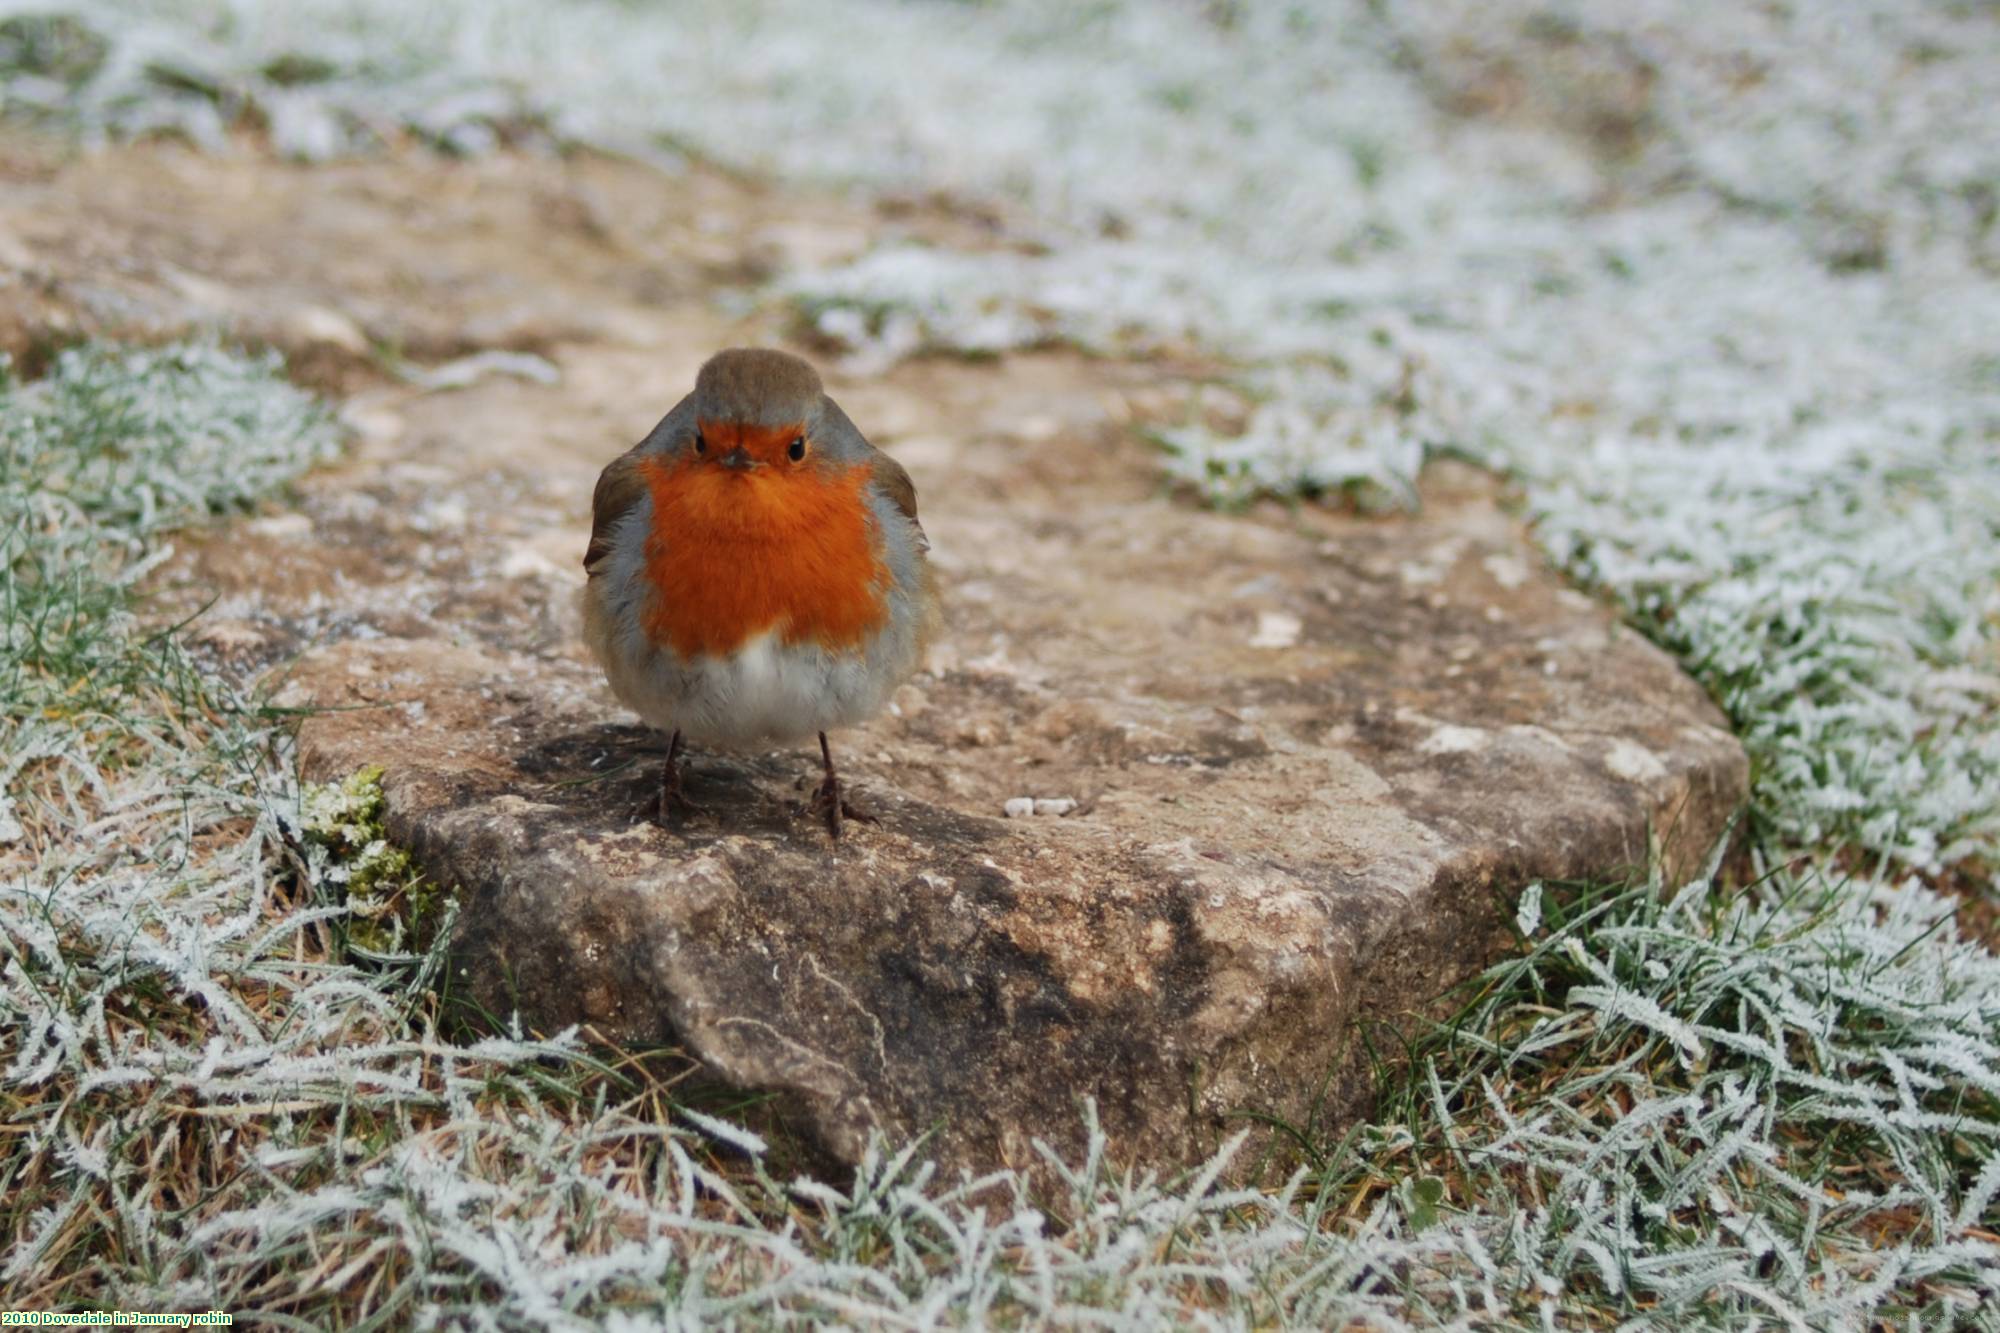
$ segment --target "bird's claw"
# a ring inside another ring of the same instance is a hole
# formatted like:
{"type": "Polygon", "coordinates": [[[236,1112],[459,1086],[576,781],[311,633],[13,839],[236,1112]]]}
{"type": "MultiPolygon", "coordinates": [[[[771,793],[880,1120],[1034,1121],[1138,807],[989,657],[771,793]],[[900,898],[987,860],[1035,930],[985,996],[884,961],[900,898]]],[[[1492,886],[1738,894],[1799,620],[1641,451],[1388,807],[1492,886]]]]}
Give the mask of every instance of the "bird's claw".
{"type": "Polygon", "coordinates": [[[648,812],[653,822],[663,827],[708,813],[708,808],[692,801],[678,791],[661,791],[649,805],[648,812]]]}
{"type": "Polygon", "coordinates": [[[854,805],[843,796],[838,779],[829,775],[814,792],[809,808],[822,817],[832,838],[837,839],[841,836],[844,819],[869,824],[880,824],[878,817],[854,805]]]}

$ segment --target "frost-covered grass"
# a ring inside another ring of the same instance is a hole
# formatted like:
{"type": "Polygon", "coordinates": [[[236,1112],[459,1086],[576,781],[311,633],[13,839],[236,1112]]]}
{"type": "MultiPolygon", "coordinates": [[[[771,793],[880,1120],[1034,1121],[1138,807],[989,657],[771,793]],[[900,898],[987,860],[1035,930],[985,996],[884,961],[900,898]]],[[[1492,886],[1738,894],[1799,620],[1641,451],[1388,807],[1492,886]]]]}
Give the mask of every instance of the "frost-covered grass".
{"type": "Polygon", "coordinates": [[[1750,449],[1719,441],[1696,448],[1652,439],[1591,442],[1533,493],[1541,540],[1555,560],[1618,597],[1636,623],[1677,654],[1729,712],[1753,757],[1760,812],[1776,841],[1797,848],[1845,841],[1925,868],[1993,855],[2000,846],[2000,441],[1926,413],[1906,421],[1810,422],[1750,449]]]}
{"type": "MultiPolygon", "coordinates": [[[[938,1182],[909,1151],[884,1149],[846,1193],[793,1177],[747,1130],[682,1109],[655,1060],[590,1055],[572,1040],[449,1043],[419,985],[428,961],[354,931],[352,883],[369,876],[366,791],[302,793],[256,709],[135,688],[143,746],[79,722],[82,760],[31,759],[0,917],[7,1152],[0,1180],[15,1302],[231,1305],[326,1321],[531,1326],[839,1320],[855,1325],[1738,1326],[2000,1328],[2000,962],[1954,931],[1953,902],[1910,875],[1947,868],[1990,894],[2000,765],[2000,231],[1999,19],[1980,5],[1073,5],[454,3],[0,3],[80,23],[0,26],[4,105],[109,134],[169,127],[220,147],[225,122],[254,110],[282,150],[315,157],[410,134],[466,152],[524,130],[644,149],[689,148],[775,175],[995,197],[1036,247],[968,254],[891,244],[838,271],[790,275],[784,289],[822,333],[873,357],[1071,341],[1115,352],[1200,344],[1251,404],[1241,433],[1154,422],[1181,476],[1219,496],[1361,485],[1394,502],[1430,450],[1468,451],[1519,475],[1545,548],[1683,659],[1736,717],[1757,765],[1756,884],[1552,889],[1523,903],[1523,952],[1469,987],[1461,1014],[1386,1073],[1382,1117],[1342,1137],[1302,1124],[1279,1139],[1302,1173],[1225,1191],[1212,1173],[1161,1183],[1093,1151],[1062,1198],[1032,1198],[1022,1181],[938,1182]]],[[[137,661],[125,585],[157,542],[136,509],[94,524],[111,662],[137,661]]],[[[26,673],[44,724],[119,675],[82,650],[26,673]]],[[[162,513],[180,523],[265,484],[162,513]]],[[[17,432],[40,388],[0,404],[17,432]]]]}
{"type": "Polygon", "coordinates": [[[206,343],[125,352],[86,346],[61,353],[46,378],[19,385],[0,372],[0,723],[0,855],[8,844],[61,842],[111,813],[109,782],[127,768],[182,774],[181,760],[207,751],[203,715],[220,702],[172,636],[154,634],[138,617],[133,590],[170,552],[162,534],[216,514],[237,510],[332,454],[336,441],[330,417],[317,403],[282,380],[275,358],[247,359],[206,343]]]}
{"type": "Polygon", "coordinates": [[[1716,1321],[1768,1321],[1798,1328],[1847,1328],[1906,1305],[1925,1327],[1992,1326],[2000,1272],[2000,1240],[1993,1227],[2000,1155],[2000,960],[1975,944],[1938,935],[1950,905],[1912,885],[1830,882],[1810,873],[1774,875],[1744,895],[1718,896],[1704,879],[1668,895],[1659,884],[1568,896],[1547,933],[1531,929],[1527,954],[1490,970],[1401,1097],[1356,1145],[1382,1172],[1400,1158],[1446,1183],[1444,1198],[1486,1212],[1499,1198],[1515,1201],[1502,1226],[1471,1225],[1518,1306],[1594,1306],[1599,1313],[1681,1327],[1716,1321]]]}

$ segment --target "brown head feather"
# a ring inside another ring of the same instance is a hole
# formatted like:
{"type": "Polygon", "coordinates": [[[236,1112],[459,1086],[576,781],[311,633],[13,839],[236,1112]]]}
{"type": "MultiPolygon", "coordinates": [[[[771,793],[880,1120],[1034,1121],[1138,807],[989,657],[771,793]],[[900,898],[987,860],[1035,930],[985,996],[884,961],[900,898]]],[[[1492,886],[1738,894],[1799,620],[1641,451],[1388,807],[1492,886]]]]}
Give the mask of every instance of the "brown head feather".
{"type": "Polygon", "coordinates": [[[716,354],[703,365],[696,380],[695,395],[699,419],[765,426],[777,426],[803,422],[817,412],[824,390],[818,373],[801,358],[773,349],[729,349],[716,354]]]}

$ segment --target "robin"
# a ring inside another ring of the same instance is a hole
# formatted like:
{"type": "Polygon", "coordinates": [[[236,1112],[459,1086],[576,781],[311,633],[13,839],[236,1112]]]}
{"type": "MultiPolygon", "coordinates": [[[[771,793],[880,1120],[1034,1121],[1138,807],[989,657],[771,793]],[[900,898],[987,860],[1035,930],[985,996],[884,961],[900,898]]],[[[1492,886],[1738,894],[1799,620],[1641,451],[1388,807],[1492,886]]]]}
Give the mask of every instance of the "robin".
{"type": "Polygon", "coordinates": [[[875,822],[843,799],[826,732],[873,716],[914,669],[936,616],[937,596],[911,478],[901,465],[871,445],[830,397],[807,362],[775,349],[730,349],[703,364],[693,389],[641,442],[605,467],[594,489],[592,534],[586,551],[585,636],[617,697],[649,724],[671,734],[655,810],[656,819],[697,810],[682,793],[679,759],[684,742],[738,748],[798,741],[817,733],[825,773],[812,804],[838,839],[844,817],[875,822]]]}

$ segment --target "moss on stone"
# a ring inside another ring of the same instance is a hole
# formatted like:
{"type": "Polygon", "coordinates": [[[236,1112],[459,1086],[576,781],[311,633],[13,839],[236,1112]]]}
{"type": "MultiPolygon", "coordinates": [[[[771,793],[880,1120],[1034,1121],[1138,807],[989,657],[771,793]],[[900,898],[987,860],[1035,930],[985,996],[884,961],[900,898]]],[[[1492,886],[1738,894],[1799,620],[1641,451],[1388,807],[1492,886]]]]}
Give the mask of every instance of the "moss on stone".
{"type": "Polygon", "coordinates": [[[349,941],[370,953],[402,952],[428,943],[436,929],[445,894],[425,877],[409,852],[391,841],[384,823],[386,801],[382,786],[383,767],[367,764],[338,783],[306,784],[301,793],[302,828],[306,841],[327,854],[321,881],[342,894],[352,914],[348,924],[349,941]]]}

